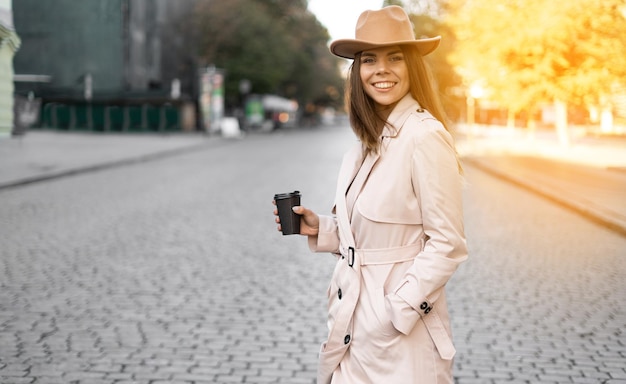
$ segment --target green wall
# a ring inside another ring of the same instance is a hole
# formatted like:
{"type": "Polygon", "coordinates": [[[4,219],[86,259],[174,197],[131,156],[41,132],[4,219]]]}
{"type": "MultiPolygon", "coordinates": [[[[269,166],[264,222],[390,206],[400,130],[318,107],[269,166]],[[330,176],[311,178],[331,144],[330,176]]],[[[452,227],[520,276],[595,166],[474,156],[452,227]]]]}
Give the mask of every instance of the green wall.
{"type": "Polygon", "coordinates": [[[94,93],[120,90],[124,85],[124,52],[122,0],[21,0],[13,2],[13,9],[15,29],[22,40],[22,44],[14,59],[15,73],[26,74],[51,75],[52,79],[49,85],[58,91],[62,90],[74,96],[82,94],[83,90],[82,78],[87,72],[92,75],[94,93]]]}

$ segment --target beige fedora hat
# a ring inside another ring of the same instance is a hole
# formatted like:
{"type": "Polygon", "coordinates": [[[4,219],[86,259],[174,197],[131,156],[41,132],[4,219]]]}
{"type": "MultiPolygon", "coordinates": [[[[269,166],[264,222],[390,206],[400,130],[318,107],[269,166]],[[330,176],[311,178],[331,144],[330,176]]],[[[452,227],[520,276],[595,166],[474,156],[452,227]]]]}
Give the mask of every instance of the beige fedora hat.
{"type": "Polygon", "coordinates": [[[359,17],[355,30],[355,39],[341,39],[333,41],[330,46],[331,52],[337,56],[350,59],[354,59],[356,54],[365,50],[383,46],[396,45],[405,45],[407,44],[416,46],[422,55],[427,55],[438,47],[441,37],[439,36],[433,38],[415,39],[412,25],[406,12],[400,6],[389,6],[378,10],[368,10],[363,12],[359,17]]]}

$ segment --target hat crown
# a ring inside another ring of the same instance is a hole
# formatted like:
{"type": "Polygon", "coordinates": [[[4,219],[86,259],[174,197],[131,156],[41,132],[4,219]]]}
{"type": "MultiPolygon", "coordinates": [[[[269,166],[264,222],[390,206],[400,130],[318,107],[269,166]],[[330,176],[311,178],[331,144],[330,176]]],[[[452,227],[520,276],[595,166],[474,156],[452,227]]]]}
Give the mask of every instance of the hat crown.
{"type": "Polygon", "coordinates": [[[421,55],[426,55],[436,49],[439,44],[440,36],[429,38],[416,39],[414,35],[413,26],[408,16],[402,7],[396,6],[389,6],[379,10],[371,10],[365,11],[359,16],[355,30],[355,39],[341,39],[333,41],[329,47],[331,52],[337,56],[352,59],[360,52],[382,46],[407,45],[416,47],[421,55]]]}
{"type": "Polygon", "coordinates": [[[399,41],[415,40],[413,28],[408,16],[402,8],[398,6],[391,6],[378,10],[371,10],[363,12],[358,19],[355,31],[355,39],[369,41],[373,43],[382,44],[388,43],[392,44],[399,41]]]}

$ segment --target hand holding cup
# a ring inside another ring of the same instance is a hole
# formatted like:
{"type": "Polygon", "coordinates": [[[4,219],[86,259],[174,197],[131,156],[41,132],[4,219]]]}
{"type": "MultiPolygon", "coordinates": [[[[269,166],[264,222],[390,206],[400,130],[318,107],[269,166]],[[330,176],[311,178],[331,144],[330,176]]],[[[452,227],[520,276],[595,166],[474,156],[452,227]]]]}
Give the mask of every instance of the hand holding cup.
{"type": "Polygon", "coordinates": [[[273,212],[276,217],[275,221],[278,225],[278,231],[282,231],[283,235],[297,234],[313,236],[317,235],[319,231],[319,216],[314,212],[300,205],[300,194],[298,190],[290,193],[275,194],[273,204],[277,206],[273,212]]]}
{"type": "Polygon", "coordinates": [[[292,208],[296,206],[300,206],[300,199],[301,195],[299,191],[293,191],[295,192],[276,194],[274,197],[274,201],[276,205],[279,221],[283,235],[300,234],[300,216],[294,212],[292,208]]]}

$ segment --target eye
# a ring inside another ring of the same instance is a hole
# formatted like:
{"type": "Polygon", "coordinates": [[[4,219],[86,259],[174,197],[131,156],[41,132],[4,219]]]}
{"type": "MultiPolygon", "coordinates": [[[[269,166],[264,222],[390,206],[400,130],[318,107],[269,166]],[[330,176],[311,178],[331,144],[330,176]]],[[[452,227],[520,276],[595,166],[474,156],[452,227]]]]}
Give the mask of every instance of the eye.
{"type": "Polygon", "coordinates": [[[392,55],[394,56],[390,56],[389,60],[392,62],[402,61],[404,59],[402,55],[392,55]]]}
{"type": "Polygon", "coordinates": [[[362,57],[361,62],[363,64],[368,64],[376,62],[374,61],[376,60],[372,57],[368,57],[370,56],[366,57],[362,57]]]}

